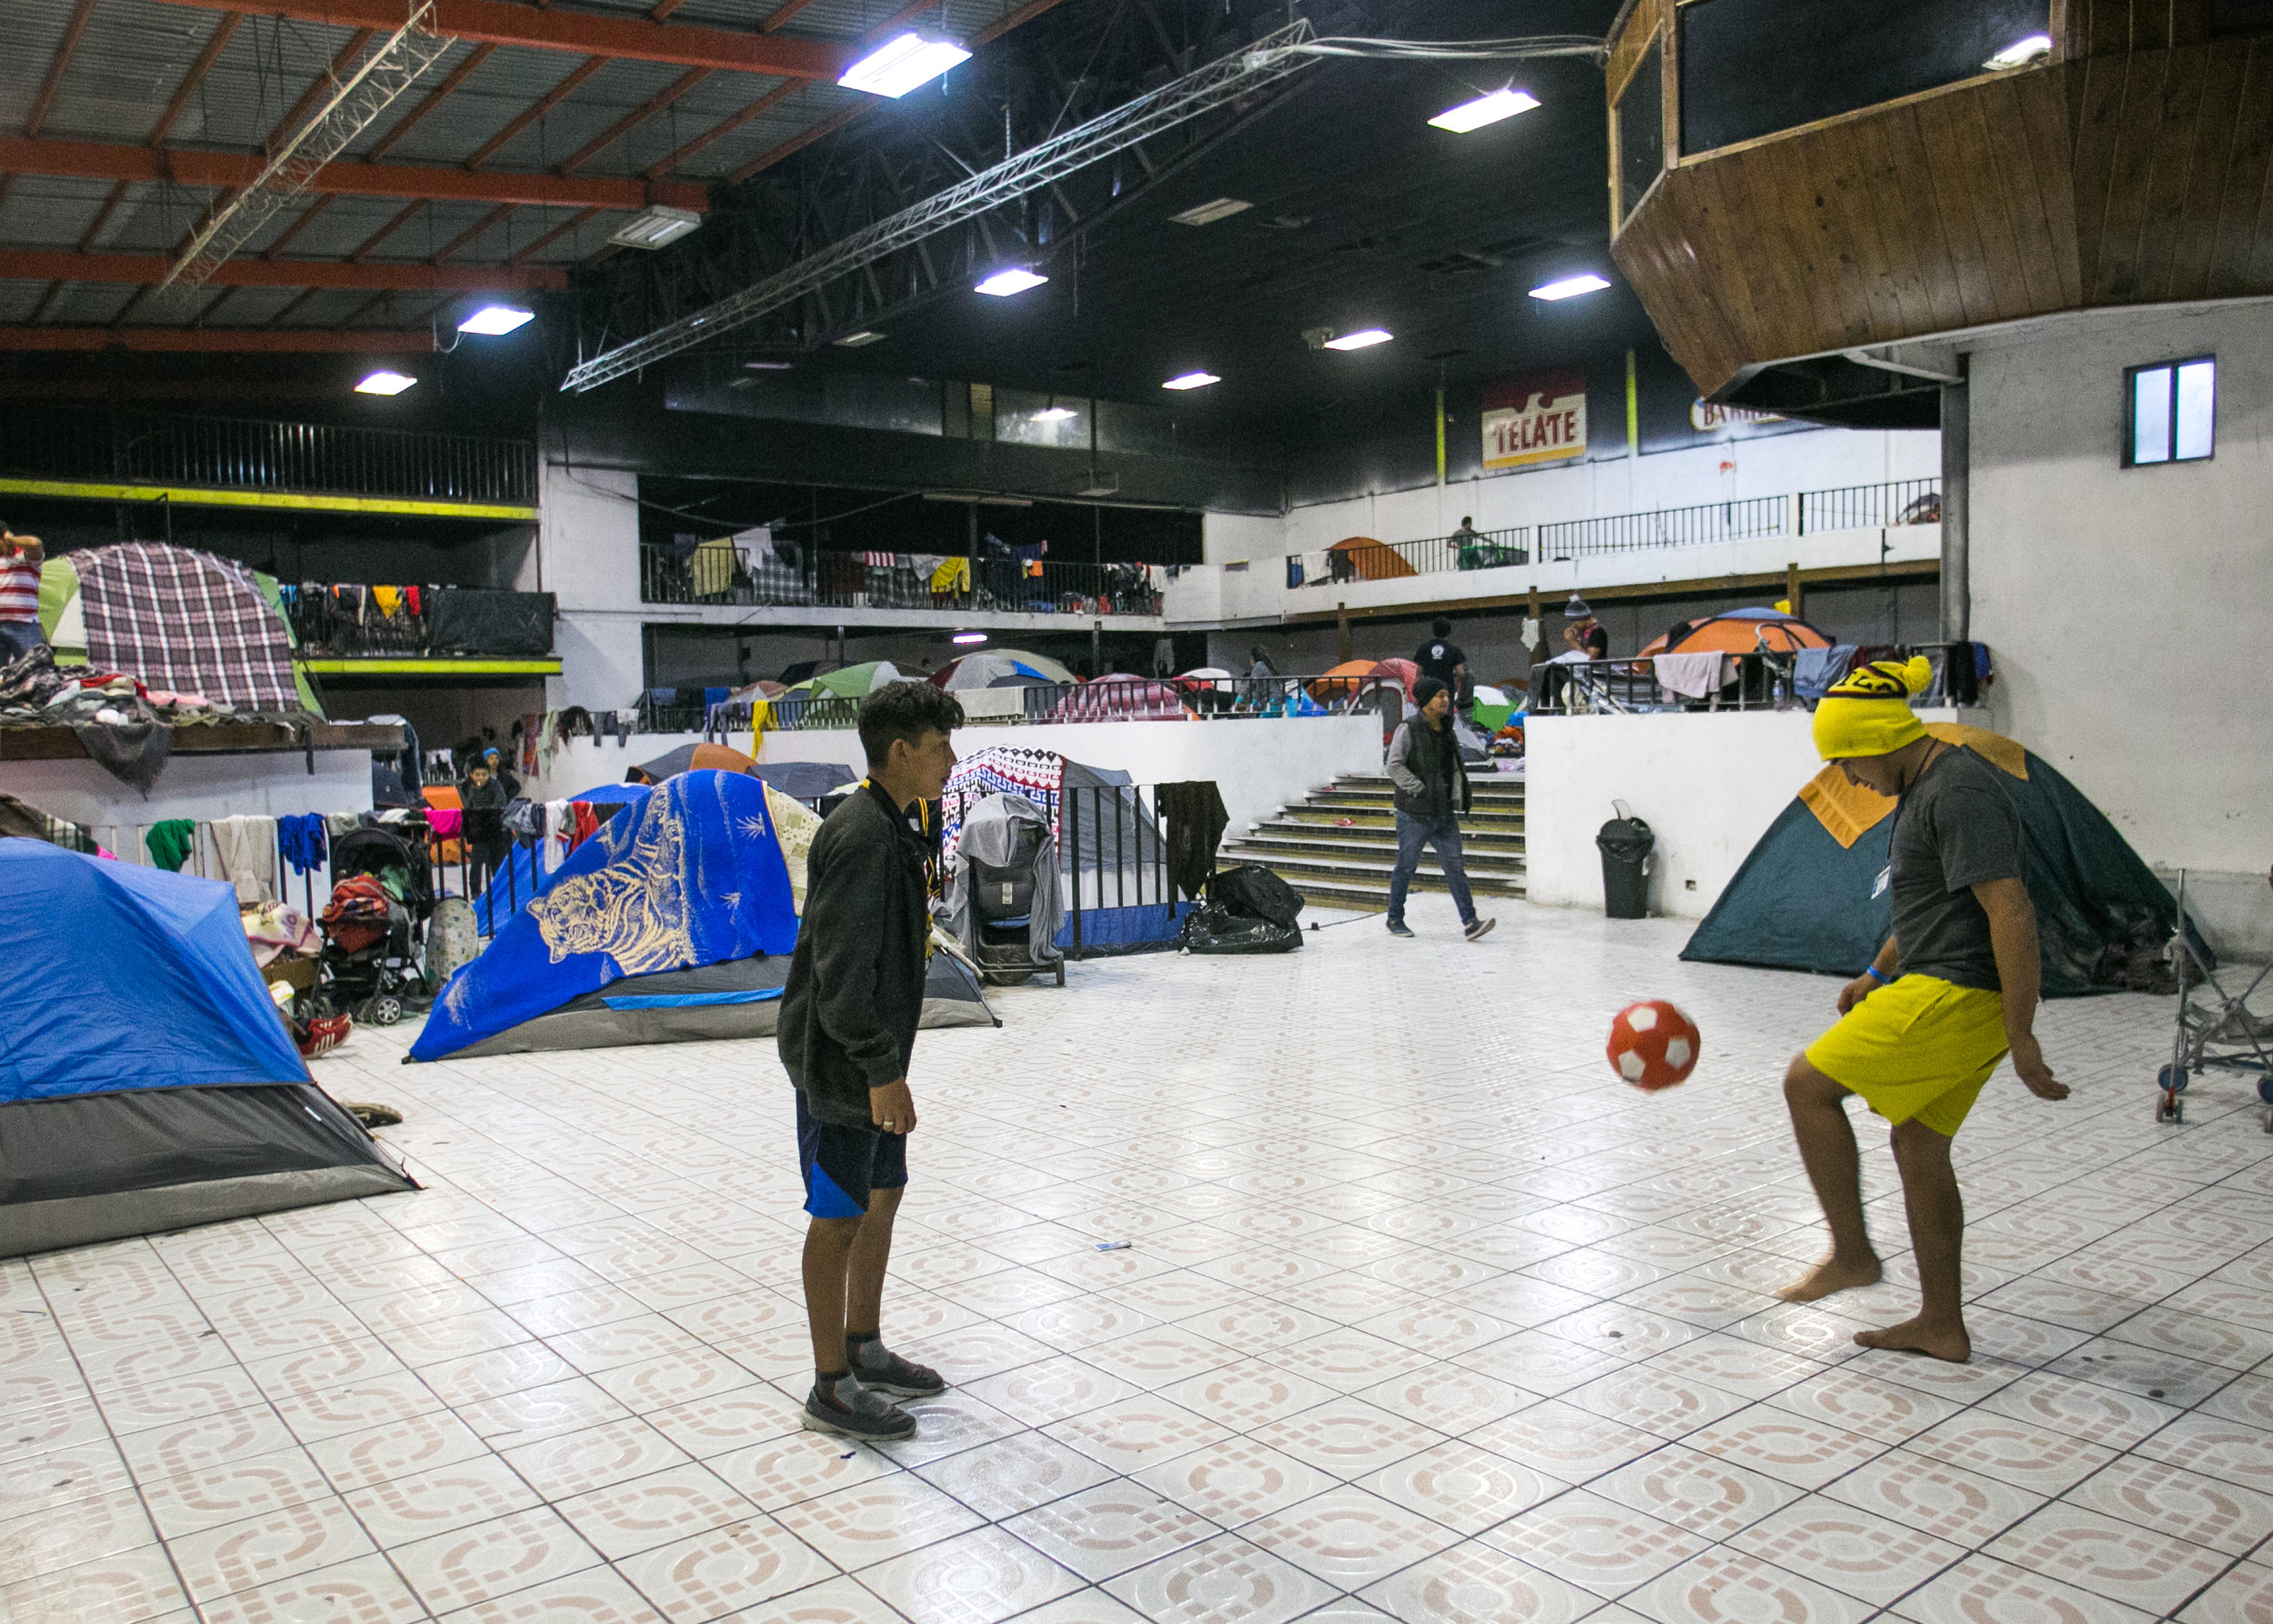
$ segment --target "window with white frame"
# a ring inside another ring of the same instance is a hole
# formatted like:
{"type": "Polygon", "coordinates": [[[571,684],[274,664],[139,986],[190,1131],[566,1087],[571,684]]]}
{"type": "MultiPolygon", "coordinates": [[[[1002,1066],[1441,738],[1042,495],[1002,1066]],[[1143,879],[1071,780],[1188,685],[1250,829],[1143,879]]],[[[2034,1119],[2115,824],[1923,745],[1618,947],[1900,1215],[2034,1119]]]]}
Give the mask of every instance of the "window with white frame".
{"type": "Polygon", "coordinates": [[[2129,369],[2126,375],[2127,392],[2124,466],[2132,466],[2207,459],[2214,454],[2216,358],[2203,356],[2129,369]]]}

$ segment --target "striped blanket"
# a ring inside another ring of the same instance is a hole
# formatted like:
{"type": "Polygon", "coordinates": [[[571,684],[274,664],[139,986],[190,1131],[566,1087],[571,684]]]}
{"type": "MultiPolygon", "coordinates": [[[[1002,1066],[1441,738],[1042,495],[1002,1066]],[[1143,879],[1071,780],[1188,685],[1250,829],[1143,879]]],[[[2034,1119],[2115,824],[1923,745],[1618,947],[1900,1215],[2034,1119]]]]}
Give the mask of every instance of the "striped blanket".
{"type": "Polygon", "coordinates": [[[281,616],[268,606],[246,566],[212,555],[155,543],[130,543],[75,553],[90,666],[137,677],[150,688],[199,694],[210,699],[263,711],[299,711],[286,627],[281,616]]]}
{"type": "Polygon", "coordinates": [[[1047,816],[1054,838],[1058,834],[1059,805],[1066,759],[1053,750],[1000,746],[984,747],[959,761],[942,795],[942,859],[954,854],[965,818],[982,798],[996,793],[1022,796],[1047,816]]]}

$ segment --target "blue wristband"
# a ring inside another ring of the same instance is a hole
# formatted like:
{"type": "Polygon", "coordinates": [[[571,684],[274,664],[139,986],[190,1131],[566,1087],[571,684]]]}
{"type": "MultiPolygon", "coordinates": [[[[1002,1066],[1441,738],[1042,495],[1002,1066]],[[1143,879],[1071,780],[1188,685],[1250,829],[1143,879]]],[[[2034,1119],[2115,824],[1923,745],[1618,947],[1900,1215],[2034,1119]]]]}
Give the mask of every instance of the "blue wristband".
{"type": "Polygon", "coordinates": [[[1876,965],[1867,966],[1866,974],[1881,985],[1889,985],[1893,978],[1883,974],[1877,969],[1876,965]]]}

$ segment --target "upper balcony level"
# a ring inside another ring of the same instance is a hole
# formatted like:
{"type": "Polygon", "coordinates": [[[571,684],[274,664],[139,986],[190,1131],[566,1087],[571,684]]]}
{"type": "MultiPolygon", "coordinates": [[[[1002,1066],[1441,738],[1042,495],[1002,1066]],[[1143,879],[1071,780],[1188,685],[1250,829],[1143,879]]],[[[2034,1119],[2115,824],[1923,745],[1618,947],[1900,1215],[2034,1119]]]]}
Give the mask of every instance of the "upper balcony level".
{"type": "Polygon", "coordinates": [[[1926,477],[1403,541],[1351,536],[1327,548],[1185,569],[1167,584],[1163,612],[1170,625],[1310,623],[1352,615],[1515,606],[1577,592],[1696,591],[1766,586],[1792,578],[1807,585],[1872,575],[1924,576],[1938,571],[1939,481],[1926,477]]]}
{"type": "Polygon", "coordinates": [[[1140,563],[1061,563],[1006,550],[983,549],[980,557],[897,552],[845,553],[746,546],[726,536],[684,545],[647,543],[640,547],[640,602],[646,604],[781,611],[776,616],[736,615],[736,624],[811,621],[816,609],[851,624],[1009,626],[1070,617],[1156,625],[1161,614],[1167,571],[1140,563]]]}
{"type": "Polygon", "coordinates": [[[0,494],[90,501],[167,502],[205,507],[258,508],[513,522],[536,519],[538,477],[535,446],[519,440],[292,422],[63,406],[43,404],[0,404],[0,494]]]}

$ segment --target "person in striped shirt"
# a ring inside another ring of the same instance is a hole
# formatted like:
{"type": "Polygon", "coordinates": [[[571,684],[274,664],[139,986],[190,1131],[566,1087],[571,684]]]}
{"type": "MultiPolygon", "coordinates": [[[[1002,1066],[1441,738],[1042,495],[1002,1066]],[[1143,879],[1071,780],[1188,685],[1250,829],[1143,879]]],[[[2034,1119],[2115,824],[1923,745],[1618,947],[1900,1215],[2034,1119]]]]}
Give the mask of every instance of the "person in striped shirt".
{"type": "Polygon", "coordinates": [[[39,593],[45,546],[37,536],[17,534],[0,520],[0,665],[5,665],[31,653],[45,642],[40,620],[39,593]]]}

